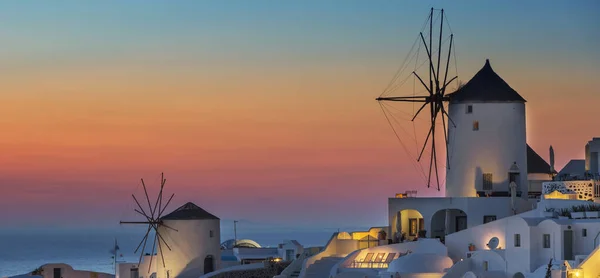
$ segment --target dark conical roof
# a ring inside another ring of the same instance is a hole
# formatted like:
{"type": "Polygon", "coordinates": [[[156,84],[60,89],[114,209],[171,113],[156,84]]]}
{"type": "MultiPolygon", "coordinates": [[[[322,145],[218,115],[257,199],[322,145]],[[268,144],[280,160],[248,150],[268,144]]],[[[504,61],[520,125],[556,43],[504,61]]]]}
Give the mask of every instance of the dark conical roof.
{"type": "Polygon", "coordinates": [[[488,101],[493,102],[525,102],[526,100],[522,97],[513,89],[499,76],[494,72],[490,65],[489,60],[486,60],[484,67],[467,83],[456,91],[448,95],[451,102],[471,101],[484,102],[488,101]]]}
{"type": "Polygon", "coordinates": [[[551,174],[551,168],[549,164],[538,154],[528,145],[527,146],[527,172],[530,173],[536,173],[551,174]]]}
{"type": "Polygon", "coordinates": [[[163,220],[195,220],[214,219],[219,220],[219,218],[203,209],[191,202],[189,202],[178,208],[172,212],[160,218],[163,220]]]}

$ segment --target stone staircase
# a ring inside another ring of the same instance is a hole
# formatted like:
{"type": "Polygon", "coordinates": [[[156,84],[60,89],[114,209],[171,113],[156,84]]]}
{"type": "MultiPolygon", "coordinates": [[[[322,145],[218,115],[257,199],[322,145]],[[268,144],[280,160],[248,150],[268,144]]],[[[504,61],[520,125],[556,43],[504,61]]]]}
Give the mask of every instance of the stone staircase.
{"type": "Polygon", "coordinates": [[[323,257],[307,268],[305,274],[303,278],[325,278],[329,277],[329,274],[332,267],[343,259],[342,257],[323,257]]]}

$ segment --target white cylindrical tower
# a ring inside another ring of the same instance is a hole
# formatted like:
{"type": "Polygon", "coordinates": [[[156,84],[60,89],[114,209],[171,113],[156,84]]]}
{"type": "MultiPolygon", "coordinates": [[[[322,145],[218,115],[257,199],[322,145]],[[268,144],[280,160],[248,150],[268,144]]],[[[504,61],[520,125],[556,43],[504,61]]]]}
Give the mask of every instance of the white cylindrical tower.
{"type": "Polygon", "coordinates": [[[160,251],[157,254],[155,263],[158,265],[157,278],[172,278],[177,277],[184,278],[191,277],[196,278],[202,275],[219,269],[221,259],[220,240],[220,219],[190,202],[161,218],[164,225],[158,226],[159,233],[167,243],[172,250],[168,250],[161,241],[163,256],[164,254],[165,267],[163,267],[160,251]]]}
{"type": "Polygon", "coordinates": [[[487,194],[503,196],[510,196],[509,180],[514,179],[517,186],[523,197],[527,197],[527,152],[526,133],[525,100],[492,70],[488,60],[482,69],[467,83],[449,96],[449,115],[454,124],[450,123],[448,130],[449,143],[448,148],[449,162],[446,179],[446,197],[474,197],[487,194]],[[518,173],[510,173],[512,168],[518,168],[518,173]]]}

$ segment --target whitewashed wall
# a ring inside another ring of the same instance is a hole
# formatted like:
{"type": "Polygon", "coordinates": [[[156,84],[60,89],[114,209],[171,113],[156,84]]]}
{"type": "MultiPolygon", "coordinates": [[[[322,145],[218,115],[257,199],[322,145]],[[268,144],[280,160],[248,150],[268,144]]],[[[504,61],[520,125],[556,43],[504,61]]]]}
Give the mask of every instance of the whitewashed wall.
{"type": "Polygon", "coordinates": [[[43,278],[54,278],[54,268],[61,268],[61,276],[64,278],[91,278],[93,274],[93,276],[99,278],[113,278],[116,276],[112,274],[90,271],[80,270],[76,270],[71,266],[67,264],[61,263],[49,263],[51,264],[46,264],[41,267],[43,270],[43,278]]]}
{"type": "Polygon", "coordinates": [[[547,264],[551,258],[555,260],[563,260],[563,247],[562,240],[563,236],[562,232],[563,230],[561,226],[552,219],[547,219],[538,224],[537,227],[532,228],[531,238],[532,248],[536,252],[532,252],[532,259],[531,257],[532,264],[536,269],[543,265],[547,264]],[[543,248],[543,234],[550,234],[550,241],[551,243],[550,248],[543,248]]]}
{"type": "Polygon", "coordinates": [[[508,224],[508,218],[504,218],[482,225],[481,225],[448,235],[445,242],[448,249],[448,255],[456,262],[462,259],[466,259],[469,251],[469,244],[474,244],[477,250],[490,250],[485,246],[493,236],[498,238],[500,242],[499,247],[505,248],[506,246],[505,230],[508,224]]]}
{"type": "MultiPolygon", "coordinates": [[[[437,230],[444,225],[434,221],[433,217],[436,212],[441,212],[437,216],[438,221],[441,216],[445,219],[445,209],[455,209],[464,211],[467,216],[467,226],[470,228],[483,224],[484,215],[495,215],[499,219],[513,215],[511,208],[511,202],[509,197],[491,197],[487,198],[483,197],[477,198],[472,198],[460,197],[458,198],[389,198],[388,203],[388,214],[390,226],[393,235],[397,231],[396,226],[397,212],[406,209],[413,209],[418,211],[423,217],[427,233],[427,237],[435,236],[433,231],[437,230]]],[[[518,214],[532,209],[532,204],[528,201],[517,197],[518,214]]],[[[454,219],[450,219],[451,230],[454,230],[454,219]]]]}
{"type": "MultiPolygon", "coordinates": [[[[117,273],[116,278],[131,278],[131,269],[137,267],[137,263],[118,263],[117,268],[117,273]]],[[[139,270],[138,268],[138,272],[139,274],[139,270]]]]}
{"type": "Polygon", "coordinates": [[[492,173],[494,191],[508,191],[508,171],[515,161],[520,169],[519,189],[527,196],[528,185],[527,178],[527,156],[525,104],[520,102],[496,103],[467,102],[455,103],[450,102],[449,107],[449,115],[456,125],[449,124],[449,163],[450,167],[447,171],[446,186],[446,197],[476,197],[476,191],[482,190],[483,173],[492,173]],[[479,130],[473,131],[473,121],[479,121],[479,130]],[[473,105],[473,110],[472,114],[467,114],[467,105],[473,105]]]}
{"type": "Polygon", "coordinates": [[[505,244],[502,244],[506,254],[505,258],[508,263],[507,272],[513,275],[518,272],[527,273],[532,272],[531,261],[531,250],[536,250],[531,248],[531,228],[528,222],[519,216],[507,218],[505,230],[506,230],[505,240],[505,244]],[[515,234],[520,234],[520,247],[515,246],[515,234]]]}
{"type": "Polygon", "coordinates": [[[159,225],[159,232],[171,247],[172,251],[163,246],[163,251],[166,267],[163,267],[161,260],[158,264],[157,278],[166,278],[167,269],[170,271],[170,277],[187,278],[185,277],[196,278],[204,274],[204,260],[209,255],[213,257],[214,270],[219,270],[221,258],[220,241],[220,220],[214,219],[204,219],[202,220],[164,220],[164,223],[179,231],[174,231],[159,225]],[[213,237],[210,237],[210,231],[213,231],[213,237]]]}

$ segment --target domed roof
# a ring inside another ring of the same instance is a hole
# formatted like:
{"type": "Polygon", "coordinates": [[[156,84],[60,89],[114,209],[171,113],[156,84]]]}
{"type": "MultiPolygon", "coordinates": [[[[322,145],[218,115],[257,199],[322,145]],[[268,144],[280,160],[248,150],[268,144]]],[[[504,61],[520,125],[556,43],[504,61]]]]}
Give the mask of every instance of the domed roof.
{"type": "Polygon", "coordinates": [[[482,69],[477,72],[474,77],[463,86],[456,91],[448,95],[451,102],[468,102],[472,101],[479,102],[526,102],[526,100],[522,97],[513,89],[499,76],[494,72],[488,60],[486,62],[482,69]]]}
{"type": "Polygon", "coordinates": [[[203,209],[191,202],[189,202],[178,208],[172,212],[160,218],[163,220],[205,220],[210,219],[219,220],[219,218],[203,209]]]}
{"type": "Polygon", "coordinates": [[[452,267],[453,263],[449,257],[436,254],[424,253],[411,253],[394,260],[390,263],[387,272],[412,273],[443,273],[445,269],[452,267]]]}
{"type": "Polygon", "coordinates": [[[222,249],[244,248],[261,248],[261,245],[254,241],[249,239],[238,239],[237,242],[233,239],[229,239],[220,244],[222,249]]]}

